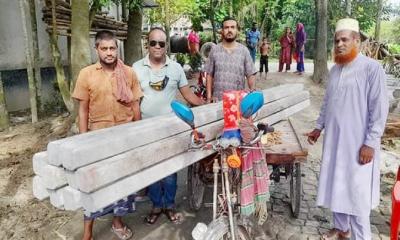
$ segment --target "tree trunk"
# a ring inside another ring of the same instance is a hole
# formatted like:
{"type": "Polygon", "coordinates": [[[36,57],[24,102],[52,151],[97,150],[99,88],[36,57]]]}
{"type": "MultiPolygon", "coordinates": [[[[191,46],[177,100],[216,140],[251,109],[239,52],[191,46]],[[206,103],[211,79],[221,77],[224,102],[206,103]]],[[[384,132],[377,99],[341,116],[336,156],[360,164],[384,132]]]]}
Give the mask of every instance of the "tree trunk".
{"type": "Polygon", "coordinates": [[[36,87],[36,95],[37,105],[39,108],[39,112],[42,112],[43,110],[41,95],[42,89],[42,84],[40,68],[40,56],[38,42],[37,22],[36,17],[36,10],[35,1],[33,0],[29,0],[30,17],[31,21],[32,36],[33,54],[33,62],[34,72],[36,87]]]}
{"type": "Polygon", "coordinates": [[[211,17],[211,22],[213,34],[213,39],[214,43],[217,43],[216,30],[215,22],[214,13],[214,1],[212,0],[210,0],[211,17]]]}
{"type": "Polygon", "coordinates": [[[64,70],[61,59],[61,55],[60,51],[58,47],[58,42],[56,29],[56,19],[55,4],[55,0],[51,0],[52,12],[52,31],[53,32],[49,33],[50,37],[50,44],[52,52],[53,59],[56,72],[56,77],[60,93],[63,99],[65,105],[68,110],[71,114],[74,110],[74,106],[73,101],[72,102],[70,91],[67,82],[66,82],[64,70]]]}
{"type": "Polygon", "coordinates": [[[124,49],[125,63],[130,67],[133,63],[142,58],[142,28],[141,30],[143,17],[141,10],[137,8],[129,10],[128,26],[127,39],[124,45],[124,49]]]}
{"type": "Polygon", "coordinates": [[[351,1],[353,0],[346,0],[346,15],[347,17],[351,17],[352,3],[351,1]]]}
{"type": "Polygon", "coordinates": [[[233,0],[229,0],[229,16],[231,16],[232,18],[233,14],[233,0]]]}
{"type": "Polygon", "coordinates": [[[27,27],[26,17],[27,7],[27,2],[24,0],[20,0],[21,19],[22,19],[23,32],[25,41],[25,50],[27,66],[28,82],[29,87],[30,103],[32,122],[32,123],[36,123],[38,121],[37,106],[36,96],[37,96],[36,90],[36,86],[34,78],[33,66],[32,57],[32,47],[31,42],[29,38],[27,27]]]}
{"type": "Polygon", "coordinates": [[[268,14],[268,9],[266,4],[265,9],[265,11],[262,21],[260,28],[260,34],[262,40],[265,37],[264,34],[267,22],[268,14]]]}
{"type": "Polygon", "coordinates": [[[328,72],[327,63],[327,0],[315,0],[316,6],[316,14],[317,24],[315,34],[315,38],[316,40],[315,45],[316,49],[314,59],[314,66],[313,81],[316,83],[325,83],[327,79],[328,72]]]}
{"type": "Polygon", "coordinates": [[[72,0],[71,5],[71,74],[72,72],[70,87],[70,91],[72,92],[74,88],[76,80],[81,69],[91,64],[90,40],[89,33],[90,28],[89,27],[89,0],[72,0]]]}
{"type": "Polygon", "coordinates": [[[375,40],[379,42],[380,38],[381,19],[382,13],[383,3],[382,5],[382,0],[378,0],[377,4],[378,10],[376,19],[375,32],[375,40]]]}
{"type": "Polygon", "coordinates": [[[167,39],[168,47],[167,51],[168,55],[169,55],[171,51],[170,48],[170,22],[169,5],[169,0],[165,0],[165,30],[167,39]]]}
{"type": "Polygon", "coordinates": [[[0,129],[4,129],[8,127],[9,125],[9,121],[8,112],[6,108],[5,97],[2,80],[1,75],[1,71],[0,73],[0,129]]]}

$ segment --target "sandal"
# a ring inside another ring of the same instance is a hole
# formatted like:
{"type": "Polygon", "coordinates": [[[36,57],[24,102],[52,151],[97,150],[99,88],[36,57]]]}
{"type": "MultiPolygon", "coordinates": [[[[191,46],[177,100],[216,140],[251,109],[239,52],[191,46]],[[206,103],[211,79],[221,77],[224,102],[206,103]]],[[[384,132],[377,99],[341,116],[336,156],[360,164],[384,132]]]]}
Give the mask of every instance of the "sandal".
{"type": "Polygon", "coordinates": [[[332,229],[327,232],[321,235],[321,240],[328,240],[345,239],[350,239],[351,235],[351,231],[343,232],[337,229],[332,229]]]}
{"type": "Polygon", "coordinates": [[[132,231],[126,226],[125,226],[122,228],[116,228],[113,226],[112,225],[111,232],[112,232],[121,240],[125,240],[130,239],[133,235],[132,231]]]}
{"type": "Polygon", "coordinates": [[[182,217],[180,213],[178,213],[173,209],[165,209],[165,211],[164,212],[167,217],[172,223],[176,224],[180,224],[182,219],[182,217]]]}
{"type": "Polygon", "coordinates": [[[151,225],[155,223],[158,220],[159,216],[164,212],[160,209],[156,210],[157,209],[152,209],[152,210],[149,215],[145,217],[144,221],[149,225],[151,225]]]}

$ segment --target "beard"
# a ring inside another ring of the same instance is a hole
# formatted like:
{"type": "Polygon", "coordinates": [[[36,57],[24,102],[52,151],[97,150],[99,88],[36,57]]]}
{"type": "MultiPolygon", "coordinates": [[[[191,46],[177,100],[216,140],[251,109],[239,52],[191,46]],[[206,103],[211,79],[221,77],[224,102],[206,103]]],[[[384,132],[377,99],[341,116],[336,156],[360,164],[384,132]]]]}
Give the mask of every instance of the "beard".
{"type": "Polygon", "coordinates": [[[227,42],[232,42],[236,40],[236,36],[238,35],[231,33],[229,34],[232,36],[228,36],[229,32],[228,34],[224,35],[224,40],[227,42]]]}
{"type": "Polygon", "coordinates": [[[345,64],[349,63],[354,60],[357,56],[358,54],[358,50],[357,46],[353,45],[348,53],[340,54],[335,53],[334,58],[335,63],[340,64],[345,64]]]}

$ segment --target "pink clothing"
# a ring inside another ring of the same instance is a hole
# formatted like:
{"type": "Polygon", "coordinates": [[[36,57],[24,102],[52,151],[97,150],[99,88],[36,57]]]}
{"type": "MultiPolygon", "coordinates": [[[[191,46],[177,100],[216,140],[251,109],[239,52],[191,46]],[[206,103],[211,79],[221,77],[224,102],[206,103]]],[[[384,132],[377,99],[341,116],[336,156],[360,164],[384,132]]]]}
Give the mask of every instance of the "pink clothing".
{"type": "Polygon", "coordinates": [[[282,63],[291,64],[292,59],[291,58],[291,49],[293,44],[293,40],[291,37],[283,36],[282,36],[280,40],[281,47],[280,62],[282,63]]]}
{"type": "Polygon", "coordinates": [[[199,44],[200,43],[200,39],[199,35],[195,32],[193,31],[191,31],[188,36],[189,43],[195,43],[199,44]]]}

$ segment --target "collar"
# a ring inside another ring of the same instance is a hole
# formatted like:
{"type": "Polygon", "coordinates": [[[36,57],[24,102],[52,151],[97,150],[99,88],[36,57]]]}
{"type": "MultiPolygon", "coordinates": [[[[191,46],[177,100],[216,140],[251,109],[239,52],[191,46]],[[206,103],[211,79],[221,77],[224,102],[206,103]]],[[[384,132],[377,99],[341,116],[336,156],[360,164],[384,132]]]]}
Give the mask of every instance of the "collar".
{"type": "MultiPolygon", "coordinates": [[[[145,58],[143,60],[143,65],[146,66],[151,67],[149,58],[149,54],[147,54],[145,58]]],[[[170,58],[167,56],[166,57],[166,62],[165,62],[163,67],[166,66],[168,66],[171,62],[170,58]]]]}

